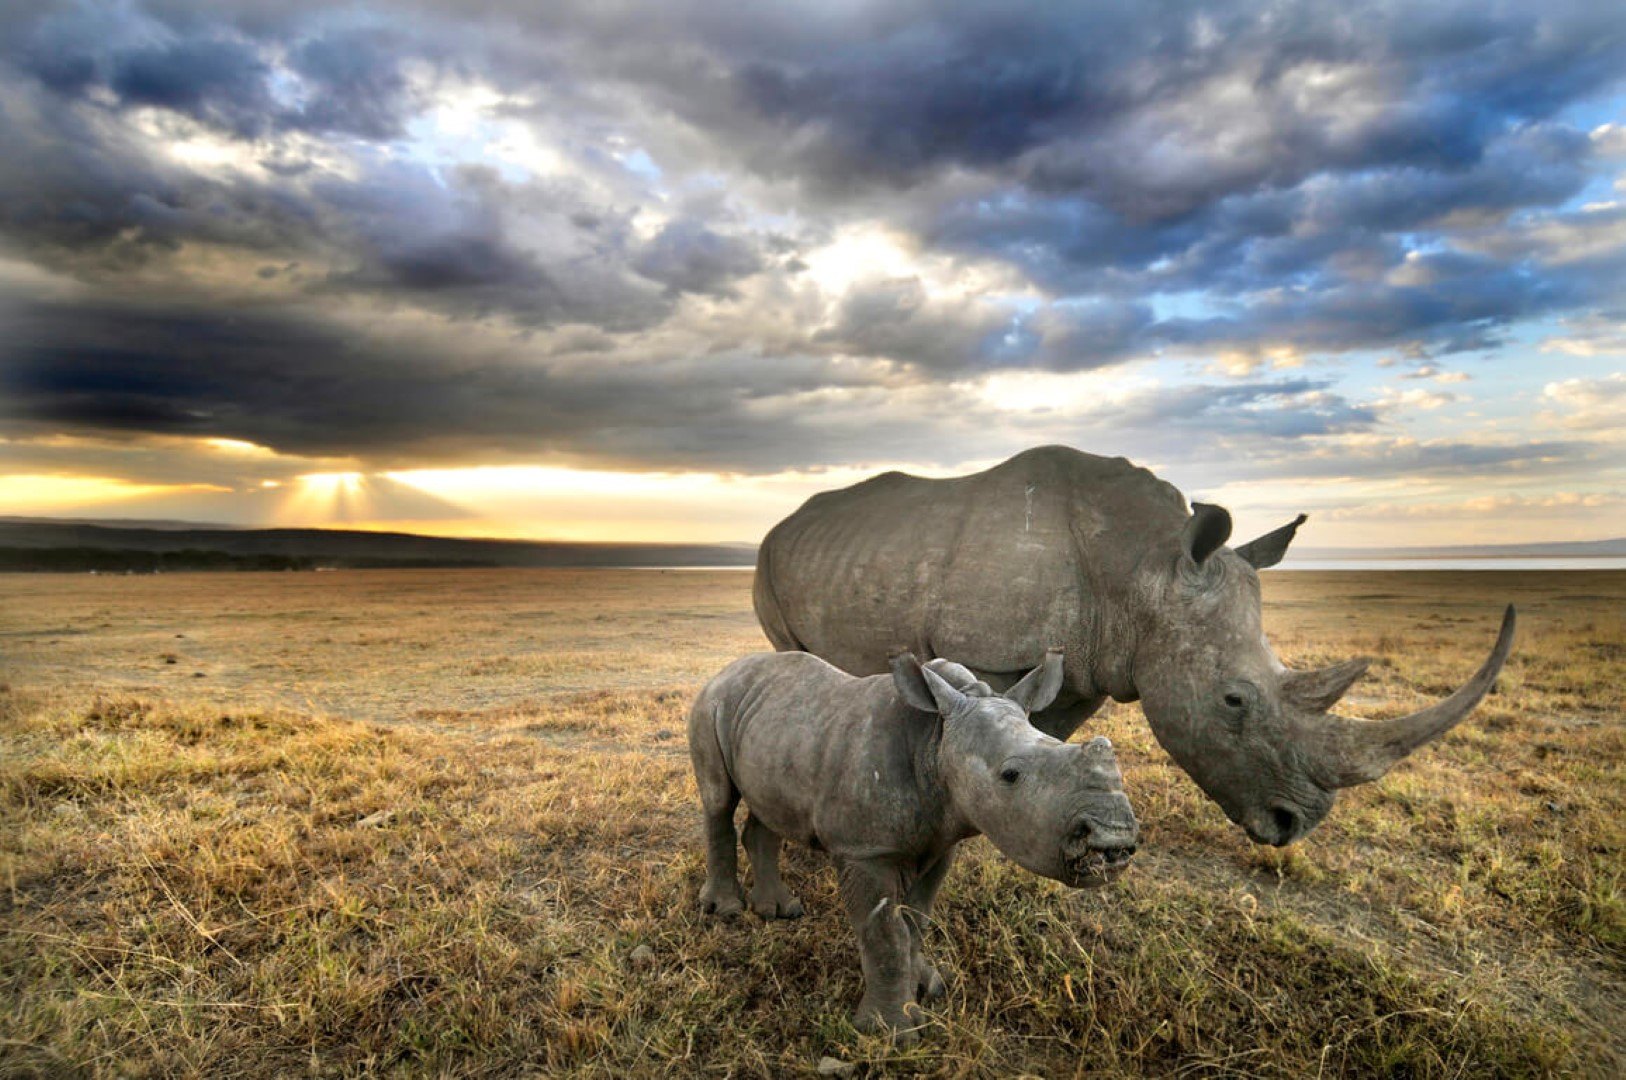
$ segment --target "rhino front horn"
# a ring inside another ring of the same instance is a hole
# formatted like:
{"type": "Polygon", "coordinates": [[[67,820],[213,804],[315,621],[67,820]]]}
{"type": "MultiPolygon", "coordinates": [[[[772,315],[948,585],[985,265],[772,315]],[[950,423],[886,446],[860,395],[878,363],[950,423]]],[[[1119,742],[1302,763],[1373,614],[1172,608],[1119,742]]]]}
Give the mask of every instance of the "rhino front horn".
{"type": "Polygon", "coordinates": [[[1477,673],[1451,696],[1433,706],[1406,716],[1384,721],[1354,720],[1328,715],[1326,764],[1334,787],[1348,787],[1378,779],[1414,750],[1442,735],[1467,716],[1491,688],[1511,650],[1515,627],[1515,609],[1508,605],[1494,649],[1477,673]]]}

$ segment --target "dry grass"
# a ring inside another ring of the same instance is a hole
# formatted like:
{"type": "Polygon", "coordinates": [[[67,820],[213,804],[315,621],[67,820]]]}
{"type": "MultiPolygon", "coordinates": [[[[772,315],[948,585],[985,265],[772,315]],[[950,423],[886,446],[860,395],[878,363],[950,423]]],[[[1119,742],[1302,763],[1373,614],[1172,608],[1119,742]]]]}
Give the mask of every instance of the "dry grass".
{"type": "Polygon", "coordinates": [[[1096,726],[1114,739],[1147,834],[1141,861],[1115,889],[1076,894],[1023,873],[977,841],[945,888],[932,948],[952,985],[934,1036],[904,1054],[853,1033],[846,1020],[860,989],[856,955],[821,857],[792,850],[786,872],[810,911],[799,923],[702,921],[691,903],[702,873],[696,808],[681,731],[688,697],[727,658],[762,646],[749,613],[749,574],[383,572],[362,574],[0,579],[0,1073],[15,1075],[807,1074],[822,1054],[899,1074],[1513,1075],[1626,1072],[1626,916],[1621,895],[1626,759],[1626,580],[1615,574],[1281,574],[1267,576],[1267,624],[1285,658],[1307,664],[1362,651],[1384,657],[1356,700],[1369,715],[1391,715],[1438,693],[1478,664],[1506,598],[1521,604],[1521,640],[1499,690],[1470,723],[1378,785],[1351,792],[1312,839],[1284,852],[1252,848],[1165,759],[1133,706],[1111,708],[1096,726]]]}

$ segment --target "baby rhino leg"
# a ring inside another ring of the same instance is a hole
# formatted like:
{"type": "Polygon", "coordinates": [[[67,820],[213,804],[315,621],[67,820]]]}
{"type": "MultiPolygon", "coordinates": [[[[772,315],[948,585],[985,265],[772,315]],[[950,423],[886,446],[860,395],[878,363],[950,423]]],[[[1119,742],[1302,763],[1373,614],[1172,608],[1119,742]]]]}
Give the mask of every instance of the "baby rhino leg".
{"type": "Polygon", "coordinates": [[[938,970],[925,958],[923,944],[923,930],[929,922],[936,896],[954,860],[956,848],[951,847],[918,878],[910,888],[905,899],[911,942],[911,954],[916,988],[917,1000],[926,1001],[941,998],[946,992],[946,986],[938,970]]]}
{"type": "Polygon", "coordinates": [[[796,918],[803,915],[803,907],[800,901],[786,890],[779,875],[779,858],[782,838],[766,826],[753,814],[748,813],[743,832],[743,841],[754,873],[754,883],[749,895],[752,910],[765,919],[780,918],[796,918]]]}
{"type": "Polygon", "coordinates": [[[736,834],[733,822],[734,806],[723,808],[707,808],[705,812],[705,824],[707,851],[707,880],[701,891],[699,899],[703,912],[723,916],[736,915],[743,910],[742,894],[737,878],[736,834]]]}
{"type": "Polygon", "coordinates": [[[843,861],[839,863],[841,896],[860,945],[865,991],[852,1020],[857,1029],[864,1032],[889,1032],[896,1043],[906,1045],[916,1042],[923,1015],[915,1000],[915,976],[910,931],[900,907],[903,892],[896,869],[881,862],[843,861]]]}
{"type": "Polygon", "coordinates": [[[698,898],[703,912],[723,916],[735,915],[743,910],[743,897],[737,878],[737,838],[734,823],[734,815],[741,796],[728,774],[713,731],[709,725],[692,720],[690,730],[691,755],[703,806],[703,830],[705,838],[707,878],[698,898]]]}

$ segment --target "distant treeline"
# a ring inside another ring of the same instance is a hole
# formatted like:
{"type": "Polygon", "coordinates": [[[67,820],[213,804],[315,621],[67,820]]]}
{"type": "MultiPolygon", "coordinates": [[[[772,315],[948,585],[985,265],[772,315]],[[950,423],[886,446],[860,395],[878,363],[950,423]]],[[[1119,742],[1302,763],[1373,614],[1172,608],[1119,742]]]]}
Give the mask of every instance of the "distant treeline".
{"type": "Polygon", "coordinates": [[[157,551],[87,547],[38,548],[0,547],[0,572],[79,572],[144,573],[199,571],[309,571],[324,567],[363,569],[464,568],[490,567],[492,562],[470,560],[358,557],[337,558],[263,553],[242,554],[202,549],[157,551]]]}
{"type": "Polygon", "coordinates": [[[754,546],[742,544],[529,541],[438,537],[414,534],[322,529],[233,529],[207,526],[163,528],[8,518],[0,514],[0,549],[71,551],[88,548],[98,552],[93,561],[54,564],[30,558],[24,566],[11,561],[11,569],[162,569],[163,563],[111,561],[103,553],[166,553],[189,559],[195,551],[208,554],[200,569],[324,568],[601,567],[645,567],[752,566],[756,559],[754,546]],[[229,564],[217,561],[220,553],[247,561],[229,564]],[[274,563],[258,561],[259,556],[272,556],[287,561],[274,563]]]}

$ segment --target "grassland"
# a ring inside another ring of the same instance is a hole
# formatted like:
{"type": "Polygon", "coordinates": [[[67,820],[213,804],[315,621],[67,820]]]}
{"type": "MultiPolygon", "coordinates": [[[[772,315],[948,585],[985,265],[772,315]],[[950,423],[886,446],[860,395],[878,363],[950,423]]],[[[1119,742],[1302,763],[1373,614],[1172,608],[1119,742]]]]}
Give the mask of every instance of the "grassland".
{"type": "Polygon", "coordinates": [[[865,1072],[938,1075],[1626,1075],[1626,908],[1622,902],[1626,784],[1626,574],[1267,574],[1267,627],[1284,659],[1306,665],[1361,652],[1382,658],[1352,701],[1367,716],[1391,716],[1447,691],[1483,658],[1504,601],[1520,604],[1520,641],[1499,688],[1470,722],[1378,784],[1346,793],[1326,825],[1285,852],[1252,847],[1160,752],[1134,706],[1112,706],[1093,726],[1113,738],[1145,828],[1145,850],[1116,888],[1076,894],[1023,873],[977,840],[945,888],[931,947],[951,986],[929,1038],[905,1053],[854,1033],[845,1020],[861,988],[856,956],[822,857],[791,850],[786,875],[810,913],[797,923],[703,921],[692,904],[703,864],[682,728],[689,695],[728,658],[764,646],[749,612],[748,573],[382,570],[372,573],[0,578],[0,1072],[9,1075],[799,1075],[828,1054],[865,1072]]]}

